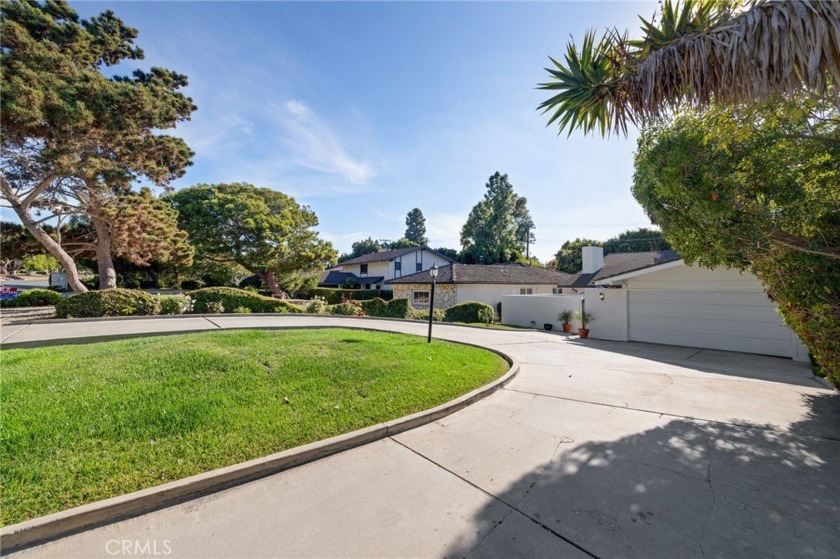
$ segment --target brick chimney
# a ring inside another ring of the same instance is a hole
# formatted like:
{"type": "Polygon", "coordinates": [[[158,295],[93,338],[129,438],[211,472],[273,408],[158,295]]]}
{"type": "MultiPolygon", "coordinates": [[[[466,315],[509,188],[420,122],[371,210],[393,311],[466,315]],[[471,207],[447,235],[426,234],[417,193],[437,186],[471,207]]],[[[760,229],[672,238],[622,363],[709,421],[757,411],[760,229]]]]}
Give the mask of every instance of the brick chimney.
{"type": "Polygon", "coordinates": [[[596,246],[586,246],[582,248],[582,273],[594,273],[599,271],[603,266],[603,248],[596,246]]]}

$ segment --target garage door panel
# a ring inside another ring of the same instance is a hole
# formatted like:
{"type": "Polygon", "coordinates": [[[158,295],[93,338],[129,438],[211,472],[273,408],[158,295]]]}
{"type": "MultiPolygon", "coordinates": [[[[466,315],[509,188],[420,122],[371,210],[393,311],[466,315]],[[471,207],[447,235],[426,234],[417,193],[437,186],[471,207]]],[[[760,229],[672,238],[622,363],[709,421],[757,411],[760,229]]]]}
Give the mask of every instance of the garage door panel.
{"type": "Polygon", "coordinates": [[[763,293],[657,292],[632,292],[628,292],[628,332],[630,340],[666,344],[786,356],[791,356],[791,332],[783,323],[774,306],[763,293]]]}
{"type": "Polygon", "coordinates": [[[665,332],[672,331],[688,335],[711,334],[715,336],[734,336],[752,338],[767,338],[778,341],[789,341],[791,335],[784,327],[780,328],[778,324],[757,321],[753,322],[745,321],[713,319],[700,319],[692,316],[680,317],[640,317],[632,314],[630,331],[642,331],[651,329],[665,332]]]}
{"type": "Polygon", "coordinates": [[[673,331],[665,330],[647,329],[641,332],[631,333],[631,340],[654,343],[713,349],[789,357],[791,352],[790,340],[774,340],[768,339],[715,335],[707,333],[683,337],[678,340],[673,340],[673,331]]]}
{"type": "Polygon", "coordinates": [[[648,318],[655,319],[662,317],[677,317],[681,319],[702,320],[711,320],[717,322],[736,322],[771,325],[772,327],[783,325],[782,318],[771,305],[766,304],[762,307],[754,306],[736,305],[696,304],[692,306],[662,303],[645,303],[633,309],[633,316],[640,319],[648,318]],[[722,320],[726,316],[726,321],[722,320]]]}

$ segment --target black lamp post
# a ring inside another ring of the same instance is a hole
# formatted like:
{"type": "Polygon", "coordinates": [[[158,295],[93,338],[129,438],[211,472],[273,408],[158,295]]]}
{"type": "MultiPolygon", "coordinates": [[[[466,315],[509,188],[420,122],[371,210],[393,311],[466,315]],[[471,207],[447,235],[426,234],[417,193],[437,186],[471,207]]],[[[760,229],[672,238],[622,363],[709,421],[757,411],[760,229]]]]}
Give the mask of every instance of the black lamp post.
{"type": "Polygon", "coordinates": [[[430,309],[429,310],[429,319],[428,338],[427,343],[431,343],[432,335],[432,325],[433,319],[435,286],[436,282],[436,278],[438,274],[438,267],[434,265],[429,269],[431,280],[430,309]]]}

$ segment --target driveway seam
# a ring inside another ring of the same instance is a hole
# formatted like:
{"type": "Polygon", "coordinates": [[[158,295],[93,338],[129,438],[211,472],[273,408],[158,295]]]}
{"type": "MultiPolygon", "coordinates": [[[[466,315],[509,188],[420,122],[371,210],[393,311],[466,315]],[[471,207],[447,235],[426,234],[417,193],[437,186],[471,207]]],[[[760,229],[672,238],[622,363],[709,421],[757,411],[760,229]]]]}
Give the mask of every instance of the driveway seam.
{"type": "MultiPolygon", "coordinates": [[[[437,462],[406,444],[392,437],[388,437],[389,439],[442,470],[457,478],[463,482],[481,492],[487,496],[509,508],[512,511],[506,515],[490,529],[486,535],[480,540],[476,546],[468,555],[472,554],[497,527],[515,511],[533,523],[594,559],[602,559],[584,547],[558,532],[542,522],[519,509],[518,505],[514,505],[508,502],[455,472],[437,462]]],[[[548,463],[553,461],[556,449],[548,463]]],[[[561,440],[558,447],[565,442],[561,440]]],[[[524,495],[520,502],[524,499],[524,495]]]]}
{"type": "Polygon", "coordinates": [[[224,329],[223,327],[212,320],[205,316],[203,318],[214,326],[219,329],[224,329]]]}
{"type": "Polygon", "coordinates": [[[13,337],[27,328],[32,324],[28,323],[21,328],[15,331],[11,334],[1,339],[0,342],[4,342],[9,339],[13,337]]]}

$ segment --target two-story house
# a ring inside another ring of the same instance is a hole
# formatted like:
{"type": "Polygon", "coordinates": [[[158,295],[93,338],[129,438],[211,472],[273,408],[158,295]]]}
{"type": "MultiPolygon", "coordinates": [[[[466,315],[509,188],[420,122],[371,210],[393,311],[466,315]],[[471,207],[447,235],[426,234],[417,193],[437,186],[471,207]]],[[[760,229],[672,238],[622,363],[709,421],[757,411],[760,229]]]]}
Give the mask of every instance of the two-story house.
{"type": "Polygon", "coordinates": [[[453,260],[438,252],[426,246],[383,251],[368,254],[344,262],[322,273],[319,283],[319,287],[344,287],[350,279],[354,280],[356,285],[363,289],[380,289],[391,290],[392,286],[384,283],[385,281],[428,270],[434,265],[441,267],[452,264],[453,260]]]}

